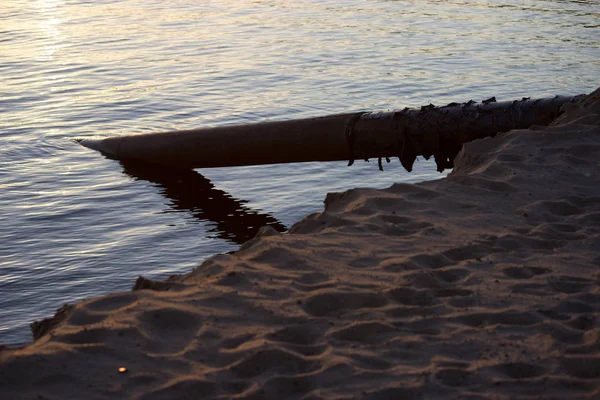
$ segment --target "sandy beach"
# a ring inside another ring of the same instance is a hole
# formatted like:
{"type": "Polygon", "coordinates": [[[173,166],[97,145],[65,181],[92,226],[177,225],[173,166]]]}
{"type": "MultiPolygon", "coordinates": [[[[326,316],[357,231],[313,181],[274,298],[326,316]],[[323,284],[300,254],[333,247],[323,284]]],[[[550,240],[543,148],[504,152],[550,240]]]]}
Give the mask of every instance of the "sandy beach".
{"type": "Polygon", "coordinates": [[[418,184],[396,184],[384,190],[356,189],[326,195],[324,212],[309,215],[283,235],[267,227],[234,254],[213,256],[189,273],[157,283],[140,277],[132,291],[105,295],[62,307],[54,317],[31,325],[37,341],[21,349],[0,348],[0,398],[5,399],[231,399],[600,399],[600,89],[577,104],[572,104],[551,126],[512,131],[466,144],[455,161],[455,168],[447,178],[418,184]]]}

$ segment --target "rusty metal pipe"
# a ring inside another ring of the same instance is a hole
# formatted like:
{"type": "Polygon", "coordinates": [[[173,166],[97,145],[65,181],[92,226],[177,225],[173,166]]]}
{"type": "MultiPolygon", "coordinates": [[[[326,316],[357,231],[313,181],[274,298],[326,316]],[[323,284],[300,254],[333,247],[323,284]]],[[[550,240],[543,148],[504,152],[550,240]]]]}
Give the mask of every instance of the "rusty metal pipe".
{"type": "Polygon", "coordinates": [[[417,155],[428,157],[434,155],[440,169],[451,167],[452,160],[464,142],[488,136],[513,129],[527,128],[532,125],[548,125],[558,116],[562,105],[579,99],[581,96],[561,96],[536,100],[524,99],[516,101],[496,102],[494,98],[482,102],[452,103],[443,107],[428,106],[388,112],[361,112],[285,121],[264,122],[254,124],[154,133],[98,139],[82,139],[78,141],[84,146],[99,151],[111,158],[122,160],[138,160],[180,168],[203,168],[322,161],[354,160],[354,158],[399,157],[406,169],[410,171],[417,155]]]}

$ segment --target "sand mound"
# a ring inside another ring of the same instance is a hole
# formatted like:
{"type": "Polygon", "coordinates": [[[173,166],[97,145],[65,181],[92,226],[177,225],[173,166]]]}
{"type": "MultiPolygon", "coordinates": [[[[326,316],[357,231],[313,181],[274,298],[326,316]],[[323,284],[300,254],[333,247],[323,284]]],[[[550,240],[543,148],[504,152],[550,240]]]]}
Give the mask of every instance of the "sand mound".
{"type": "Polygon", "coordinates": [[[448,178],[416,185],[396,184],[386,190],[358,189],[327,195],[324,212],[308,216],[283,235],[267,228],[235,254],[214,256],[190,273],[161,283],[140,279],[133,292],[112,294],[63,308],[54,319],[35,325],[39,340],[22,349],[0,351],[0,386],[3,398],[53,399],[82,398],[198,399],[203,398],[310,399],[361,398],[367,399],[600,398],[600,91],[596,91],[549,127],[507,132],[496,138],[468,143],[457,158],[455,170],[448,178]]]}

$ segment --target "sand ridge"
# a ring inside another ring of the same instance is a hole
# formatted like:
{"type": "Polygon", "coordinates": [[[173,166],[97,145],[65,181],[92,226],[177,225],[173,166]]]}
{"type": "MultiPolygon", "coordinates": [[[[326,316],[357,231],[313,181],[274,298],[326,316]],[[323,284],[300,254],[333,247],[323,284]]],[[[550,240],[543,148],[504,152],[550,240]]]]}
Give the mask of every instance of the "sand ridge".
{"type": "Polygon", "coordinates": [[[4,399],[124,398],[159,399],[241,398],[258,399],[423,399],[600,398],[600,89],[573,106],[549,127],[514,131],[466,144],[455,161],[456,168],[447,178],[419,184],[396,184],[384,190],[356,189],[327,195],[324,212],[308,216],[282,235],[267,226],[233,255],[216,255],[189,273],[160,283],[139,278],[135,290],[91,299],[63,308],[53,320],[36,325],[39,339],[25,348],[0,350],[0,387],[4,399]]]}

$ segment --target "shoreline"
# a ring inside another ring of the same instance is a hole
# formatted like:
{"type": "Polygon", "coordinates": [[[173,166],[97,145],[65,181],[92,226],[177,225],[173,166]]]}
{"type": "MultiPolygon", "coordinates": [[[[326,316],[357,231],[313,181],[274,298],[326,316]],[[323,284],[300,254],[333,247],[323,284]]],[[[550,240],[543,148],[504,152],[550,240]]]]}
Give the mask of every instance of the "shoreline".
{"type": "Polygon", "coordinates": [[[356,189],[326,195],[324,212],[309,215],[283,235],[268,226],[233,254],[213,256],[191,272],[159,282],[139,278],[133,291],[110,294],[61,308],[54,317],[32,325],[37,341],[20,349],[0,348],[0,386],[9,398],[199,398],[537,398],[593,398],[600,393],[600,105],[600,88],[578,103],[568,105],[564,114],[548,127],[532,127],[465,144],[449,177],[417,184],[395,184],[386,189],[356,189]]]}

